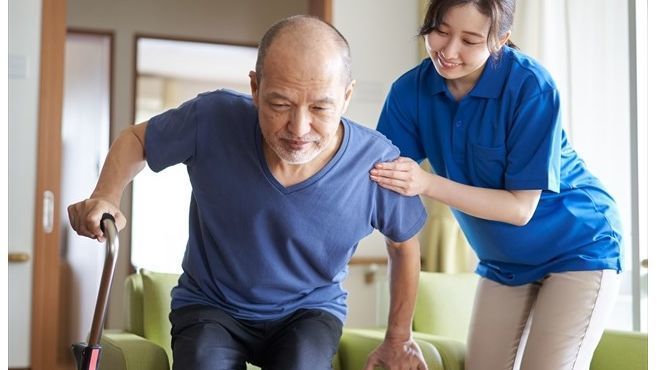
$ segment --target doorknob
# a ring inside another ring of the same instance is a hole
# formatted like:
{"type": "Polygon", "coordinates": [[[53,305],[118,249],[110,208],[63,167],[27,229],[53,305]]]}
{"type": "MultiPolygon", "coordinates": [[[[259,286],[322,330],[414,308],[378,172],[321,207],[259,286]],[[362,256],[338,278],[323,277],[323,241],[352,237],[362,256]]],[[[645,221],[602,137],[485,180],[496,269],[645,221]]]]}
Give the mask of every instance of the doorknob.
{"type": "Polygon", "coordinates": [[[28,253],[22,252],[11,252],[9,253],[8,254],[8,262],[11,263],[20,263],[29,261],[30,257],[28,253]]]}

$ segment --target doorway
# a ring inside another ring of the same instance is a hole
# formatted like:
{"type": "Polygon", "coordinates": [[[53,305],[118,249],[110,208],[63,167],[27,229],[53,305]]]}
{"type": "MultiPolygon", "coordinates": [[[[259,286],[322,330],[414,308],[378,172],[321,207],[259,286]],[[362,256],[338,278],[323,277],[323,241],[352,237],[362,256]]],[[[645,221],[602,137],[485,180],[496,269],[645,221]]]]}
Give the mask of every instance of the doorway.
{"type": "MultiPolygon", "coordinates": [[[[67,205],[88,197],[96,182],[109,147],[111,96],[111,60],[113,35],[109,33],[68,30],[66,40],[64,83],[64,95],[61,136],[62,148],[60,203],[57,210],[60,214],[60,219],[67,220],[67,205]]],[[[91,324],[104,258],[104,250],[97,241],[86,238],[80,238],[70,227],[67,222],[61,222],[60,227],[61,243],[60,247],[61,255],[60,335],[64,346],[86,340],[91,324]]]]}

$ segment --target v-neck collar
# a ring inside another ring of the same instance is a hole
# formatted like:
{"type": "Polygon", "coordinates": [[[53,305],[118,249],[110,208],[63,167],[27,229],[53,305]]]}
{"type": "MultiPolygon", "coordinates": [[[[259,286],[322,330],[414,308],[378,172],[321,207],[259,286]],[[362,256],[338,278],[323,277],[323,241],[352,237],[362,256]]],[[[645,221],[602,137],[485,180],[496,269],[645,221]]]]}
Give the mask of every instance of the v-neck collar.
{"type": "Polygon", "coordinates": [[[319,180],[335,166],[343,155],[349,142],[351,129],[350,124],[343,118],[341,118],[341,123],[344,129],[342,141],[338,150],[329,161],[316,173],[307,179],[299,183],[286,187],[279,182],[272,173],[268,165],[264,156],[263,143],[263,138],[259,123],[260,122],[256,121],[254,138],[257,155],[262,172],[270,184],[276,188],[280,192],[284,194],[290,194],[306,188],[312,185],[319,180]]]}

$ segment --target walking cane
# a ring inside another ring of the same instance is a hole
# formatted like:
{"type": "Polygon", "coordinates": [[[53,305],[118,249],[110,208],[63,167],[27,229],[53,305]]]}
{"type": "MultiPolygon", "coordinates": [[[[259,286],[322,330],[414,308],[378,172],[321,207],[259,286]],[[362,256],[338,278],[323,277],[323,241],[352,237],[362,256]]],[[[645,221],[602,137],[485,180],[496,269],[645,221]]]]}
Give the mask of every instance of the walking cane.
{"type": "Polygon", "coordinates": [[[111,214],[104,213],[100,222],[100,227],[104,234],[106,239],[106,249],[105,260],[99,289],[88,343],[82,342],[71,345],[77,366],[77,370],[97,370],[100,364],[101,348],[100,341],[102,333],[107,305],[110,290],[119,248],[118,233],[114,218],[111,214]]]}

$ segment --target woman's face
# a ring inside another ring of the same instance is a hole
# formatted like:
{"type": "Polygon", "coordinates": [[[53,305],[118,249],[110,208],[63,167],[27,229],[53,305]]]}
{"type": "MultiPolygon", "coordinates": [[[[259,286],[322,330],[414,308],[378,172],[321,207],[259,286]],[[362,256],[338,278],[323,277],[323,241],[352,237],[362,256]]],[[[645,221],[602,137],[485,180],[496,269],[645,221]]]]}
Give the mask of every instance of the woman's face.
{"type": "Polygon", "coordinates": [[[425,35],[425,45],[428,52],[438,73],[447,80],[457,80],[461,79],[465,82],[475,83],[482,71],[485,63],[490,55],[487,43],[487,37],[490,27],[490,19],[478,11],[474,5],[470,3],[460,6],[454,7],[447,11],[441,24],[429,34],[425,35]]]}

